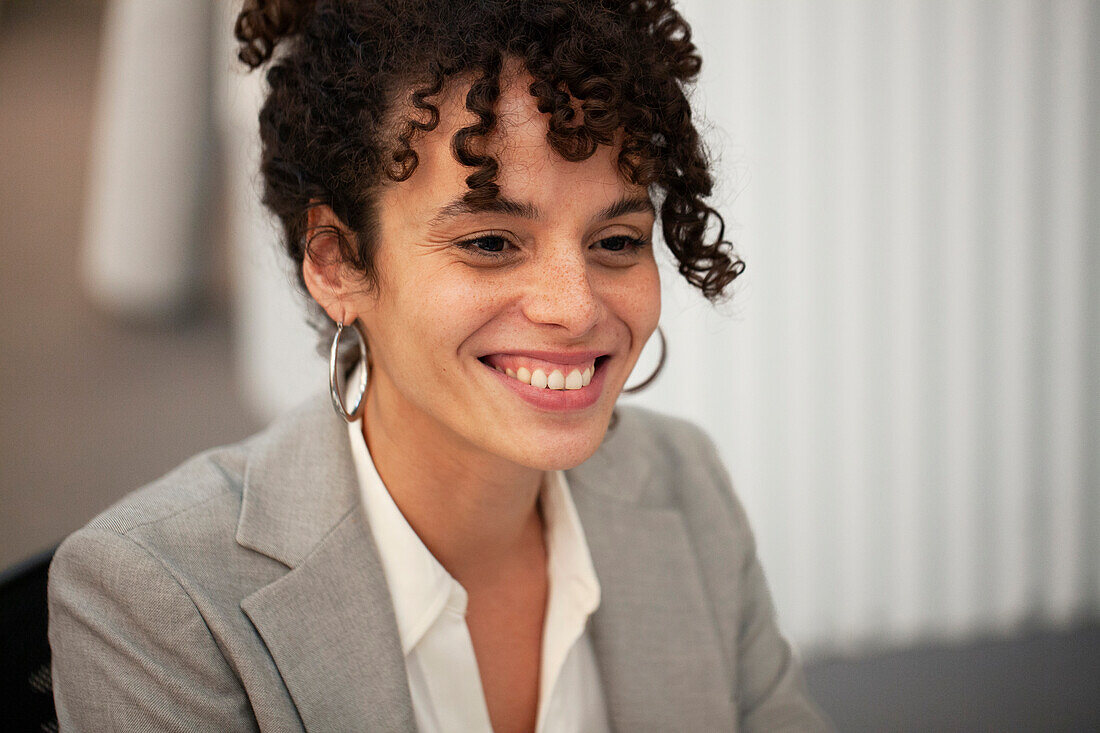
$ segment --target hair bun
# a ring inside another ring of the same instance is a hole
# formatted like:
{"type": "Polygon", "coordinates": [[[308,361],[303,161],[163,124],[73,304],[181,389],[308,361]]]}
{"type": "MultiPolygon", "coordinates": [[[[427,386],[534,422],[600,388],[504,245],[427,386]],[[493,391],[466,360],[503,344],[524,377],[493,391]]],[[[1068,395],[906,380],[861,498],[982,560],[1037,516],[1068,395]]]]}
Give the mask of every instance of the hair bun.
{"type": "Polygon", "coordinates": [[[312,9],[315,0],[245,0],[234,27],[235,35],[241,46],[238,52],[239,59],[253,69],[270,59],[280,39],[298,33],[304,24],[304,20],[312,9]]]}

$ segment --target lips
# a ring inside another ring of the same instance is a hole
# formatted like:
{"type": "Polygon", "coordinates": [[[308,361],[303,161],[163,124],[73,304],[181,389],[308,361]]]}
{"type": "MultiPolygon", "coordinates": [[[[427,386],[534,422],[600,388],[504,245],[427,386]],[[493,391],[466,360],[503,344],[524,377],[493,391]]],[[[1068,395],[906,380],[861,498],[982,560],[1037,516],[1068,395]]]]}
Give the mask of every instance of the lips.
{"type": "MultiPolygon", "coordinates": [[[[594,405],[599,399],[602,393],[606,375],[606,369],[602,368],[609,359],[609,355],[599,352],[588,352],[593,355],[592,362],[567,364],[560,362],[541,362],[555,367],[564,374],[564,367],[571,371],[594,369],[587,383],[577,387],[574,375],[573,382],[566,380],[566,384],[551,389],[547,383],[539,386],[523,382],[495,366],[493,362],[500,363],[504,360],[514,360],[517,356],[498,354],[488,355],[479,359],[494,378],[499,379],[503,386],[533,406],[546,411],[560,412],[583,409],[594,405]]],[[[517,357],[525,360],[530,359],[530,352],[526,352],[524,356],[517,357]]]]}

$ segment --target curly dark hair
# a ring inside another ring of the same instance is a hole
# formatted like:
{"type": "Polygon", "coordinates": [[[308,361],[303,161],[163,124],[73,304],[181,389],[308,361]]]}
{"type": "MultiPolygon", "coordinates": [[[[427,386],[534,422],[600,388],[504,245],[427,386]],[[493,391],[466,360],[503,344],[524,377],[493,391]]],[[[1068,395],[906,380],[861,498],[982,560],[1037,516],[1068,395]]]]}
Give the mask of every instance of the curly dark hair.
{"type": "Polygon", "coordinates": [[[582,161],[621,134],[618,168],[627,181],[656,192],[664,241],[678,261],[680,273],[714,303],[745,267],[726,240],[722,216],[704,202],[714,188],[707,155],[693,120],[685,87],[694,82],[702,65],[688,25],[668,0],[246,0],[234,26],[241,60],[253,69],[269,61],[280,47],[266,74],[270,90],[260,114],[265,204],[281,219],[290,256],[300,266],[309,246],[308,209],[326,203],[355,235],[352,243],[338,231],[341,257],[361,272],[370,287],[379,283],[373,263],[377,219],[372,197],[384,180],[405,181],[417,168],[416,138],[440,124],[439,108],[432,102],[457,75],[473,81],[464,102],[478,121],[455,132],[451,148],[458,162],[472,169],[466,180],[470,203],[496,198],[498,161],[478,149],[477,142],[494,130],[501,72],[507,62],[519,60],[534,79],[528,88],[540,111],[549,116],[547,141],[565,160],[582,161]]]}

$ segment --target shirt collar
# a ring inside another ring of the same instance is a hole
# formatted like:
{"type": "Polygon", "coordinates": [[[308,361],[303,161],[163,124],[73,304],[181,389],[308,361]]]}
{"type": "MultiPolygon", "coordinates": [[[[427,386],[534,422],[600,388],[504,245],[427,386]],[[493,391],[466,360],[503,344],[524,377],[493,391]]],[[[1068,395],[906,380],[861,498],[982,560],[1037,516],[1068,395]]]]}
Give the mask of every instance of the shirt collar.
{"type": "Polygon", "coordinates": [[[600,588],[582,526],[563,470],[547,472],[540,494],[540,501],[545,525],[551,593],[555,593],[559,590],[567,590],[567,597],[572,607],[586,617],[597,609],[600,601],[600,588]]]}
{"type": "MultiPolygon", "coordinates": [[[[392,598],[404,655],[409,654],[448,605],[464,615],[467,601],[466,592],[429,551],[404,517],[381,480],[363,437],[361,420],[348,424],[349,440],[364,507],[392,598]]],[[[593,613],[600,603],[600,589],[585,536],[563,470],[547,472],[540,493],[548,555],[548,571],[551,597],[560,596],[562,603],[584,618],[593,613]]]]}
{"type": "Polygon", "coordinates": [[[461,613],[465,611],[465,591],[429,551],[404,517],[381,480],[364,440],[361,420],[348,424],[350,442],[364,507],[393,602],[404,654],[408,655],[450,601],[458,605],[461,613]]]}

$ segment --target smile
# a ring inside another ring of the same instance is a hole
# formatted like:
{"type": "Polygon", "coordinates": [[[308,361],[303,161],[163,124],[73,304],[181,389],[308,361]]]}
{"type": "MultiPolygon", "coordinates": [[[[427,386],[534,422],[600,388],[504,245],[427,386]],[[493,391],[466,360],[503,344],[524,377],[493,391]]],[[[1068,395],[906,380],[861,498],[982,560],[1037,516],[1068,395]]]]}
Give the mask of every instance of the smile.
{"type": "Polygon", "coordinates": [[[601,363],[606,360],[606,356],[596,357],[580,363],[570,364],[558,364],[539,360],[520,355],[497,354],[481,358],[483,362],[497,371],[524,384],[543,389],[558,390],[578,390],[589,385],[596,369],[597,362],[601,363]]]}
{"type": "Polygon", "coordinates": [[[597,402],[602,392],[606,374],[605,364],[610,360],[610,355],[602,355],[581,363],[567,364],[557,364],[517,355],[494,354],[479,359],[502,384],[527,402],[541,409],[553,411],[575,410],[589,407],[597,402]]]}

